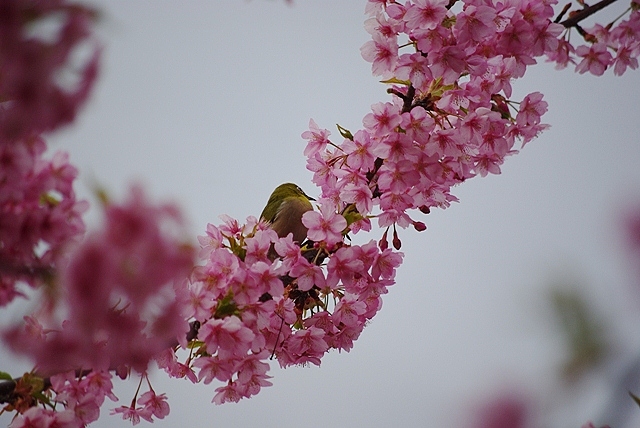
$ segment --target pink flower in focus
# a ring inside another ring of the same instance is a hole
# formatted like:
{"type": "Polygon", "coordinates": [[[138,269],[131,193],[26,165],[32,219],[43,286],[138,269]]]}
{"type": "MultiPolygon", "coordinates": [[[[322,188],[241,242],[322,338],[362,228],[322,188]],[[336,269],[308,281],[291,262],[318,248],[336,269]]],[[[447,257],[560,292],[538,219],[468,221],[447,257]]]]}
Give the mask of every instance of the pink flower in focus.
{"type": "Polygon", "coordinates": [[[322,289],[325,286],[326,282],[322,269],[318,266],[309,262],[305,258],[301,257],[292,267],[289,273],[292,277],[297,278],[297,283],[299,291],[309,291],[314,285],[322,289]]]}
{"type": "Polygon", "coordinates": [[[374,75],[386,76],[392,72],[396,64],[398,55],[398,46],[396,37],[384,37],[378,34],[375,34],[372,40],[365,43],[361,48],[361,54],[364,60],[372,63],[372,70],[374,75]]]}
{"type": "Polygon", "coordinates": [[[246,249],[245,261],[249,266],[259,261],[264,262],[270,262],[267,256],[271,243],[278,239],[277,233],[272,229],[268,229],[266,230],[258,230],[253,237],[245,239],[246,249]]]}
{"type": "Polygon", "coordinates": [[[227,358],[233,356],[242,356],[250,349],[250,345],[255,336],[253,332],[245,326],[239,318],[235,316],[230,316],[223,319],[211,319],[201,326],[198,337],[206,344],[207,353],[216,354],[216,352],[223,358],[227,358]]]}
{"type": "Polygon", "coordinates": [[[354,184],[348,184],[342,189],[341,194],[342,200],[349,203],[354,203],[359,213],[364,216],[370,212],[373,208],[372,192],[367,185],[358,186],[354,184]]]}
{"type": "Polygon", "coordinates": [[[238,385],[235,383],[230,381],[226,386],[220,387],[215,390],[218,393],[213,397],[212,402],[218,405],[222,404],[226,402],[238,402],[242,398],[243,394],[238,391],[238,385]]]}
{"type": "Polygon", "coordinates": [[[273,297],[282,296],[284,291],[284,286],[275,266],[262,262],[258,262],[250,267],[250,272],[253,274],[256,281],[256,288],[262,292],[261,294],[268,293],[273,297]]]}
{"type": "Polygon", "coordinates": [[[389,279],[394,279],[396,268],[402,263],[403,253],[394,251],[390,249],[386,249],[374,257],[371,274],[374,279],[382,278],[389,279]]]}
{"type": "Polygon", "coordinates": [[[403,113],[401,117],[401,126],[405,131],[408,137],[419,143],[426,141],[430,132],[435,128],[435,121],[429,116],[424,108],[420,107],[417,107],[408,112],[403,113]]]}
{"type": "Polygon", "coordinates": [[[330,247],[343,240],[342,233],[347,226],[347,220],[341,215],[336,213],[334,208],[330,204],[325,202],[320,206],[320,212],[313,211],[309,211],[303,214],[302,218],[302,222],[308,229],[307,237],[314,242],[319,242],[324,241],[330,247]]]}
{"type": "Polygon", "coordinates": [[[401,123],[400,108],[390,103],[377,103],[371,106],[372,112],[366,115],[363,119],[363,124],[366,129],[372,131],[373,134],[377,136],[385,135],[393,132],[397,126],[401,123]]]}
{"type": "Polygon", "coordinates": [[[286,345],[288,352],[294,357],[294,364],[310,362],[316,365],[320,365],[320,357],[329,347],[324,339],[326,333],[321,329],[314,327],[296,331],[287,341],[286,345]]]}
{"type": "Polygon", "coordinates": [[[426,58],[419,53],[414,53],[412,54],[404,54],[400,56],[396,70],[396,76],[398,79],[410,81],[415,88],[422,90],[427,90],[428,86],[432,79],[432,74],[426,58]]]}
{"type": "Polygon", "coordinates": [[[325,149],[326,146],[329,142],[328,138],[331,133],[326,129],[320,129],[314,120],[310,118],[309,125],[309,130],[302,133],[301,137],[309,142],[308,143],[304,151],[304,156],[309,157],[325,149]]]}
{"type": "Polygon", "coordinates": [[[199,258],[203,258],[207,255],[212,251],[222,246],[222,242],[223,238],[221,233],[219,229],[213,225],[209,223],[206,228],[206,235],[197,237],[199,243],[201,247],[201,249],[198,254],[199,258]]]}
{"type": "Polygon", "coordinates": [[[146,420],[149,417],[146,409],[142,407],[126,406],[121,406],[114,409],[113,408],[110,414],[112,415],[121,414],[123,420],[129,420],[134,426],[140,423],[140,419],[142,418],[146,420]]]}
{"type": "Polygon", "coordinates": [[[429,52],[428,59],[431,64],[432,73],[434,78],[441,77],[445,84],[450,84],[457,80],[465,69],[466,65],[466,56],[464,51],[460,48],[456,46],[446,46],[439,50],[429,52]]]}
{"type": "Polygon", "coordinates": [[[353,278],[356,273],[361,273],[364,267],[363,262],[356,258],[357,254],[356,250],[351,247],[342,247],[333,254],[327,266],[327,286],[331,288],[335,287],[340,280],[345,285],[352,282],[353,278]]]}
{"type": "Polygon", "coordinates": [[[361,130],[354,135],[353,141],[346,139],[342,146],[343,150],[348,154],[347,158],[347,162],[350,168],[366,172],[374,168],[375,157],[371,150],[373,146],[369,133],[361,130]]]}
{"type": "Polygon", "coordinates": [[[603,75],[607,67],[613,63],[613,59],[607,47],[604,43],[596,43],[588,47],[584,45],[577,47],[575,53],[584,59],[576,66],[576,72],[583,74],[588,71],[597,76],[603,75]]]}
{"type": "Polygon", "coordinates": [[[562,69],[566,68],[569,63],[575,63],[572,58],[572,56],[575,52],[575,48],[569,42],[564,39],[559,39],[557,47],[555,51],[546,53],[548,57],[549,61],[552,61],[556,62],[555,69],[562,69]]]}
{"type": "Polygon", "coordinates": [[[212,357],[208,356],[203,356],[194,360],[193,366],[200,369],[198,375],[198,379],[208,385],[212,380],[217,379],[223,382],[229,381],[231,379],[233,372],[233,365],[231,360],[221,358],[217,356],[212,357]]]}
{"type": "Polygon", "coordinates": [[[355,296],[346,295],[337,304],[333,313],[333,319],[336,325],[342,324],[349,328],[354,328],[364,323],[365,320],[363,316],[366,311],[366,305],[363,301],[358,301],[355,296]]]}
{"type": "Polygon", "coordinates": [[[634,70],[638,68],[638,61],[637,57],[640,53],[640,42],[636,42],[631,45],[625,45],[619,46],[617,50],[616,55],[614,62],[614,74],[618,76],[622,75],[626,71],[627,67],[634,70]]]}
{"type": "Polygon", "coordinates": [[[151,390],[139,396],[138,403],[142,405],[146,411],[159,419],[162,419],[169,414],[170,410],[169,404],[167,402],[167,398],[166,394],[156,395],[155,391],[151,390]]]}
{"type": "Polygon", "coordinates": [[[456,22],[454,28],[457,32],[457,39],[459,43],[463,44],[471,41],[476,42],[480,42],[487,37],[496,31],[496,9],[485,5],[474,6],[476,5],[468,5],[463,10],[456,18],[456,22]]]}
{"type": "Polygon", "coordinates": [[[286,237],[280,238],[275,242],[274,247],[275,250],[282,258],[281,272],[288,272],[301,256],[300,249],[299,245],[293,241],[293,236],[294,235],[290,234],[286,237]]]}
{"type": "Polygon", "coordinates": [[[194,318],[198,320],[204,320],[211,316],[212,312],[211,312],[215,305],[215,296],[204,282],[197,281],[188,285],[188,291],[184,294],[177,296],[182,300],[184,311],[184,315],[188,318],[194,318]]]}
{"type": "Polygon", "coordinates": [[[404,19],[407,23],[408,27],[412,29],[433,29],[440,25],[447,13],[447,0],[415,0],[413,4],[409,5],[405,14],[404,15],[404,19]]]}
{"type": "Polygon", "coordinates": [[[541,117],[547,110],[549,104],[542,100],[543,95],[537,91],[526,96],[520,104],[520,108],[516,118],[516,122],[519,126],[532,125],[537,125],[540,123],[541,117]]]}

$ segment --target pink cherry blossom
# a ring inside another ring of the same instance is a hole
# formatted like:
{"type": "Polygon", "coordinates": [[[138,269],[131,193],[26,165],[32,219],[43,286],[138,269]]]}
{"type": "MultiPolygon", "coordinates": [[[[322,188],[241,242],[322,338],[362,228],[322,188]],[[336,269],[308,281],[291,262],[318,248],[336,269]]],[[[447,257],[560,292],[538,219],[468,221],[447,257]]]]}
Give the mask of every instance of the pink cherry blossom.
{"type": "Polygon", "coordinates": [[[217,393],[212,400],[212,402],[218,405],[222,404],[226,402],[237,402],[241,399],[243,395],[238,389],[238,384],[230,381],[226,386],[220,387],[216,389],[217,393]]]}
{"type": "Polygon", "coordinates": [[[342,241],[342,234],[348,223],[342,215],[336,213],[334,208],[328,203],[324,203],[321,207],[319,213],[315,211],[307,211],[302,217],[302,222],[308,229],[307,237],[311,240],[317,242],[323,241],[330,247],[337,243],[342,241]]]}
{"type": "Polygon", "coordinates": [[[200,338],[205,344],[207,348],[207,352],[211,354],[219,353],[224,358],[232,356],[243,356],[250,348],[250,344],[256,335],[251,330],[244,326],[240,319],[234,315],[223,319],[212,319],[207,321],[200,329],[200,338]]]}
{"type": "Polygon", "coordinates": [[[309,362],[316,365],[320,365],[320,357],[329,347],[324,339],[325,335],[324,331],[315,327],[309,327],[309,328],[297,331],[286,341],[286,348],[291,357],[291,364],[304,364],[309,362]]]}
{"type": "Polygon", "coordinates": [[[613,60],[612,56],[608,51],[607,46],[603,43],[596,43],[588,47],[583,45],[576,48],[576,54],[584,59],[576,66],[576,72],[582,74],[588,71],[597,76],[603,75],[606,69],[612,64],[613,60]]]}
{"type": "Polygon", "coordinates": [[[307,140],[308,142],[307,146],[304,151],[304,155],[308,157],[312,156],[319,152],[323,151],[329,141],[328,138],[330,134],[329,130],[324,129],[320,129],[313,119],[310,119],[309,124],[309,130],[302,133],[302,138],[307,140]]]}
{"type": "Polygon", "coordinates": [[[375,157],[372,152],[373,145],[369,135],[367,132],[361,130],[355,134],[353,140],[345,140],[342,146],[343,150],[347,153],[347,162],[350,168],[357,170],[368,171],[374,168],[375,157]]]}
{"type": "Polygon", "coordinates": [[[194,367],[199,368],[198,379],[206,384],[211,383],[214,379],[218,379],[219,381],[226,382],[232,378],[233,370],[233,361],[219,357],[219,356],[212,357],[205,356],[197,359],[193,363],[194,367]]]}
{"type": "Polygon", "coordinates": [[[169,404],[167,402],[167,397],[165,393],[158,395],[152,389],[150,391],[143,393],[138,400],[138,403],[142,405],[146,411],[146,412],[151,414],[157,418],[162,419],[169,414],[170,410],[169,404]]]}
{"type": "Polygon", "coordinates": [[[121,414],[123,420],[129,420],[134,426],[140,423],[140,418],[146,419],[148,418],[146,409],[142,407],[126,406],[121,406],[116,408],[111,411],[111,415],[121,414]]]}
{"type": "Polygon", "coordinates": [[[614,61],[614,74],[620,76],[629,68],[634,70],[638,68],[638,61],[637,57],[640,52],[640,42],[634,42],[636,43],[622,45],[618,47],[614,61]]]}
{"type": "Polygon", "coordinates": [[[487,37],[495,33],[497,27],[495,22],[497,13],[494,8],[484,5],[477,6],[473,5],[467,5],[457,17],[454,29],[457,33],[456,35],[458,42],[463,44],[469,42],[481,42],[487,37]]]}
{"type": "Polygon", "coordinates": [[[410,28],[423,29],[433,29],[440,25],[447,12],[446,6],[448,2],[445,0],[415,0],[407,9],[404,18],[410,28]]]}
{"type": "Polygon", "coordinates": [[[390,103],[377,103],[372,106],[372,112],[366,115],[363,120],[363,125],[375,135],[383,135],[394,131],[395,128],[400,124],[401,120],[400,112],[398,107],[390,103]]]}
{"type": "Polygon", "coordinates": [[[302,291],[309,291],[314,285],[320,288],[324,288],[326,281],[322,269],[318,266],[309,262],[304,258],[300,258],[292,267],[289,273],[292,277],[297,278],[298,289],[302,291]]]}
{"type": "Polygon", "coordinates": [[[519,111],[516,118],[516,123],[521,126],[528,125],[536,125],[540,123],[541,117],[547,110],[548,104],[544,101],[542,101],[543,95],[537,91],[526,96],[521,103],[519,111]]]}
{"type": "Polygon", "coordinates": [[[366,311],[366,305],[363,301],[358,301],[355,296],[347,295],[337,304],[333,314],[333,319],[336,324],[343,324],[347,328],[355,328],[363,324],[363,316],[366,311]]]}
{"type": "Polygon", "coordinates": [[[366,42],[361,49],[361,56],[367,61],[372,62],[372,70],[375,75],[386,76],[393,68],[397,61],[398,46],[395,37],[386,37],[377,34],[373,36],[373,40],[366,42]]]}

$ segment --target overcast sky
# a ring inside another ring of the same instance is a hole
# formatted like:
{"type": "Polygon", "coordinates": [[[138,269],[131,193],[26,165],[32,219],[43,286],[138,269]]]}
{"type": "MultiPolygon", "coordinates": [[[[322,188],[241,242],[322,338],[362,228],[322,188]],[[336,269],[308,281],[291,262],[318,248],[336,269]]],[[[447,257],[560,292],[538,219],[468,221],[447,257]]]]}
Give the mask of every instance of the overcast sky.
{"type": "MultiPolygon", "coordinates": [[[[273,386],[238,404],[211,405],[216,385],[196,385],[155,375],[154,389],[168,394],[172,414],[153,426],[325,427],[469,427],[475,407],[501,393],[515,391],[529,401],[536,426],[569,428],[600,417],[611,392],[608,382],[639,353],[640,290],[625,251],[621,218],[627,206],[640,206],[640,75],[632,70],[622,77],[587,77],[539,63],[514,85],[514,100],[536,90],[543,93],[550,107],[543,121],[553,126],[504,164],[501,175],[474,179],[453,190],[462,202],[424,217],[429,229],[421,233],[410,230],[401,232],[405,260],[381,310],[362,334],[350,353],[329,353],[319,368],[272,368],[273,386]],[[613,359],[602,370],[572,387],[563,387],[557,374],[566,352],[548,303],[549,289],[556,283],[574,284],[606,323],[613,345],[613,359]]],[[[300,137],[311,117],[337,137],[336,122],[355,132],[373,103],[390,99],[358,51],[369,38],[363,27],[365,1],[296,0],[294,5],[268,0],[164,1],[93,1],[103,13],[98,28],[105,47],[101,76],[91,100],[74,125],[50,137],[52,147],[66,149],[81,172],[77,193],[93,202],[90,189],[97,181],[117,199],[125,194],[131,182],[141,182],[156,201],[176,201],[182,207],[194,239],[223,213],[242,219],[259,214],[274,186],[292,180],[317,197],[303,156],[304,142],[300,137]]],[[[96,427],[127,427],[131,423],[106,415],[113,404],[108,402],[96,427]]],[[[116,390],[122,405],[129,404],[136,386],[134,381],[116,390]]],[[[2,370],[27,366],[2,355],[2,370]]],[[[89,213],[90,226],[98,223],[99,212],[89,213]]],[[[640,424],[639,408],[629,426],[640,424]]]]}

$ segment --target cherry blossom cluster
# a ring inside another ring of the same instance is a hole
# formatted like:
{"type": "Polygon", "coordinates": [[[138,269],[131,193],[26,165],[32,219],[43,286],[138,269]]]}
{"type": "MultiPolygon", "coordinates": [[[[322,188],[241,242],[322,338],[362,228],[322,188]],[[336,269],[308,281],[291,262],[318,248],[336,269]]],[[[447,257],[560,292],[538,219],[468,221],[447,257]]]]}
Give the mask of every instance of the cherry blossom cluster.
{"type": "Polygon", "coordinates": [[[73,120],[79,108],[87,98],[96,76],[100,50],[92,39],[91,28],[94,13],[91,9],[77,5],[70,5],[61,0],[30,1],[6,0],[0,6],[0,306],[4,306],[23,293],[16,287],[19,281],[35,286],[50,282],[66,248],[85,232],[81,215],[87,208],[87,204],[76,200],[72,187],[77,171],[69,162],[66,153],[56,153],[50,161],[43,157],[46,147],[41,135],[73,120]],[[79,50],[85,53],[84,61],[80,54],[79,50]]]}
{"type": "Polygon", "coordinates": [[[106,218],[104,228],[88,235],[82,243],[70,256],[69,263],[57,272],[61,286],[57,299],[49,302],[36,317],[31,317],[25,328],[11,331],[5,334],[5,341],[20,351],[27,351],[35,359],[41,373],[55,373],[78,369],[117,369],[122,366],[144,371],[150,358],[177,342],[177,337],[185,335],[190,327],[181,315],[173,286],[187,276],[192,266],[192,248],[184,244],[181,234],[181,220],[175,207],[171,205],[155,206],[147,203],[140,189],[134,187],[128,202],[122,205],[107,205],[105,209],[106,218]],[[65,311],[62,325],[55,325],[61,309],[65,311]]]}
{"type": "Polygon", "coordinates": [[[72,185],[77,175],[77,169],[69,164],[67,154],[60,152],[55,154],[51,160],[47,160],[42,156],[46,148],[44,141],[37,136],[14,142],[0,142],[0,306],[6,305],[16,297],[22,294],[17,287],[19,282],[24,282],[34,286],[38,286],[50,280],[66,248],[84,233],[85,227],[81,216],[88,206],[86,202],[76,200],[72,185]]]}
{"type": "MultiPolygon", "coordinates": [[[[376,217],[380,228],[394,227],[393,243],[396,248],[401,247],[395,226],[424,230],[425,225],[409,216],[408,211],[414,209],[427,213],[434,207],[446,208],[455,198],[450,188],[477,175],[498,174],[506,156],[517,153],[514,147],[518,139],[523,146],[548,127],[540,121],[548,106],[539,92],[531,93],[518,102],[512,100],[512,81],[523,76],[528,66],[536,63],[536,58],[545,55],[552,57],[567,44],[560,39],[566,26],[553,22],[555,1],[466,1],[461,5],[445,0],[417,0],[403,3],[383,0],[372,0],[367,3],[367,12],[372,16],[364,25],[373,38],[361,48],[363,59],[371,62],[373,74],[382,77],[393,97],[391,102],[375,104],[363,120],[364,129],[353,134],[340,126],[341,142],[331,142],[328,131],[310,121],[310,129],[302,135],[309,142],[304,155],[308,156],[307,168],[314,173],[313,182],[322,188],[322,197],[340,203],[351,204],[347,211],[359,215],[361,219],[353,228],[366,227],[369,218],[376,217]],[[375,206],[380,213],[372,214],[375,206]]],[[[630,19],[622,22],[612,31],[629,45],[628,51],[636,54],[638,10],[633,7],[630,19]]],[[[636,63],[630,58],[626,65],[635,69],[636,63]]],[[[386,245],[386,231],[381,242],[386,245]]]]}
{"type": "MultiPolygon", "coordinates": [[[[374,37],[362,49],[363,56],[373,61],[374,73],[383,75],[392,86],[388,91],[394,95],[393,101],[375,104],[363,120],[364,129],[353,134],[341,127],[342,142],[336,143],[329,140],[330,133],[311,122],[309,130],[302,135],[309,141],[305,153],[308,157],[307,168],[314,173],[313,182],[320,186],[324,198],[347,203],[366,221],[376,205],[382,212],[376,215],[380,228],[394,226],[394,246],[399,247],[395,225],[405,228],[412,225],[418,230],[424,230],[424,224],[411,218],[406,211],[416,208],[427,214],[433,207],[446,207],[458,198],[451,194],[451,188],[477,175],[498,174],[505,157],[518,152],[513,148],[518,138],[525,145],[548,126],[541,123],[541,117],[548,108],[540,93],[529,94],[519,103],[510,102],[512,79],[524,73],[523,57],[487,57],[453,45],[445,46],[433,32],[452,32],[440,24],[426,32],[432,35],[415,44],[430,52],[387,56],[389,43],[396,44],[395,36],[383,37],[390,22],[380,14],[374,20],[374,37]],[[440,58],[431,54],[442,52],[440,58]]],[[[369,227],[366,223],[360,222],[362,227],[369,227]]]]}
{"type": "Polygon", "coordinates": [[[183,296],[185,316],[196,321],[198,326],[197,338],[181,344],[190,351],[185,362],[179,362],[175,353],[167,352],[159,360],[159,364],[172,376],[197,379],[208,384],[215,379],[225,384],[217,389],[213,401],[218,404],[252,396],[270,384],[267,359],[276,357],[281,366],[319,364],[323,355],[331,349],[349,351],[368,321],[375,315],[382,305],[381,297],[394,282],[395,271],[403,255],[390,249],[380,250],[375,241],[362,245],[348,245],[345,240],[347,221],[331,201],[323,200],[319,212],[308,212],[302,217],[310,239],[302,248],[294,242],[291,234],[279,239],[275,232],[254,217],[249,217],[244,225],[228,217],[219,227],[209,224],[206,235],[199,238],[202,247],[200,255],[204,264],[195,268],[187,284],[188,292],[183,296]],[[272,261],[269,256],[270,248],[274,248],[279,257],[272,261]]]}
{"type": "Polygon", "coordinates": [[[615,20],[606,25],[596,24],[589,28],[583,28],[575,22],[584,11],[577,10],[569,14],[569,18],[563,22],[568,27],[554,52],[545,52],[549,59],[557,64],[556,68],[565,68],[569,63],[576,64],[575,70],[582,74],[588,72],[598,76],[603,75],[608,68],[613,67],[614,75],[622,75],[628,68],[637,70],[640,51],[640,1],[632,0],[627,11],[615,20]],[[575,46],[570,41],[570,33],[571,27],[575,27],[586,43],[575,46]],[[627,19],[620,19],[628,14],[627,19]]]}
{"type": "MultiPolygon", "coordinates": [[[[95,420],[105,396],[110,396],[110,371],[115,371],[124,379],[132,369],[143,374],[150,360],[185,336],[190,327],[182,314],[176,293],[181,292],[181,285],[193,267],[192,247],[185,245],[181,219],[175,205],[154,206],[148,203],[140,189],[133,187],[129,200],[123,205],[108,204],[105,209],[106,218],[103,230],[93,232],[71,253],[69,263],[58,271],[57,281],[59,297],[47,300],[38,313],[25,319],[25,325],[4,332],[4,340],[17,352],[26,353],[36,360],[39,377],[51,375],[51,385],[46,391],[53,401],[64,404],[64,412],[72,411],[83,424],[95,420]],[[101,386],[102,393],[88,393],[84,390],[94,384],[101,386]]],[[[24,382],[32,387],[17,391],[12,405],[20,410],[18,403],[34,404],[34,393],[42,392],[28,382],[24,382]]],[[[158,399],[144,395],[139,399],[150,406],[159,406],[158,399]]],[[[148,406],[144,406],[136,413],[150,419],[148,406]]],[[[40,408],[37,417],[48,418],[51,411],[40,408]]],[[[164,416],[165,411],[157,410],[158,415],[164,416]]],[[[34,410],[29,417],[36,417],[34,410]]]]}
{"type": "Polygon", "coordinates": [[[2,67],[0,78],[0,141],[14,141],[57,128],[61,125],[73,121],[78,110],[90,93],[97,74],[100,49],[93,40],[91,31],[95,13],[91,8],[69,4],[63,0],[24,1],[18,0],[3,0],[0,9],[0,63],[2,67]]]}
{"type": "MultiPolygon", "coordinates": [[[[44,392],[49,399],[48,404],[62,406],[62,409],[57,409],[35,406],[32,397],[29,393],[42,392],[42,380],[34,376],[26,375],[19,380],[16,390],[24,397],[14,403],[14,408],[19,412],[11,424],[10,428],[55,427],[78,428],[84,427],[98,419],[100,415],[100,407],[108,397],[112,402],[119,400],[113,393],[112,375],[106,371],[90,371],[80,376],[74,371],[52,376],[50,380],[51,386],[44,392]]],[[[154,418],[163,419],[170,411],[165,394],[156,394],[149,384],[149,390],[133,401],[130,406],[121,406],[113,410],[111,414],[122,414],[124,418],[130,419],[135,426],[142,419],[153,422],[154,418]]]]}

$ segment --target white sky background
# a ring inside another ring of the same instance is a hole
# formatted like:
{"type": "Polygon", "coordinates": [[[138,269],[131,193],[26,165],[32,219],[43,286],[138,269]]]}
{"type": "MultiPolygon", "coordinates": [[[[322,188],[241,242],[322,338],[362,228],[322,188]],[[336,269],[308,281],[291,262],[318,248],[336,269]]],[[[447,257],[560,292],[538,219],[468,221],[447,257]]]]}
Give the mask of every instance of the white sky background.
{"type": "MultiPolygon", "coordinates": [[[[640,75],[632,71],[621,77],[578,76],[571,70],[555,71],[552,65],[540,64],[514,85],[514,100],[536,90],[543,93],[551,108],[543,120],[553,127],[504,164],[502,175],[470,180],[453,191],[462,202],[425,216],[426,232],[401,231],[405,260],[379,314],[364,331],[351,352],[326,356],[321,367],[280,369],[272,362],[273,386],[240,403],[215,406],[210,401],[218,384],[200,385],[155,375],[154,389],[168,394],[172,414],[153,426],[328,427],[467,427],[477,405],[506,391],[515,391],[529,398],[539,427],[576,427],[599,416],[608,397],[607,380],[639,351],[640,294],[625,253],[620,219],[625,207],[640,203],[640,75]],[[564,281],[578,284],[596,312],[607,320],[617,358],[600,372],[571,388],[561,387],[557,374],[564,355],[563,341],[555,326],[547,299],[551,284],[564,281]]],[[[182,206],[194,239],[223,213],[240,219],[259,214],[273,187],[285,181],[295,181],[311,195],[317,195],[302,154],[305,143],[300,137],[312,117],[339,142],[336,122],[355,132],[373,103],[390,99],[358,51],[369,38],[363,27],[365,1],[297,0],[292,7],[281,1],[100,1],[93,2],[104,12],[98,28],[104,43],[102,74],[92,98],[75,125],[50,137],[52,147],[65,149],[82,172],[77,189],[81,197],[92,198],[90,188],[97,180],[117,199],[125,194],[129,184],[140,180],[156,201],[174,200],[182,206]]],[[[113,404],[108,402],[96,427],[127,427],[131,423],[106,415],[113,404]]],[[[130,403],[135,382],[117,390],[121,406],[130,403]]],[[[3,354],[1,370],[28,367],[3,354]]],[[[88,222],[95,227],[100,215],[92,211],[88,222]]],[[[640,421],[640,409],[635,408],[635,425],[640,421]]],[[[0,425],[10,420],[2,415],[0,425]]]]}

